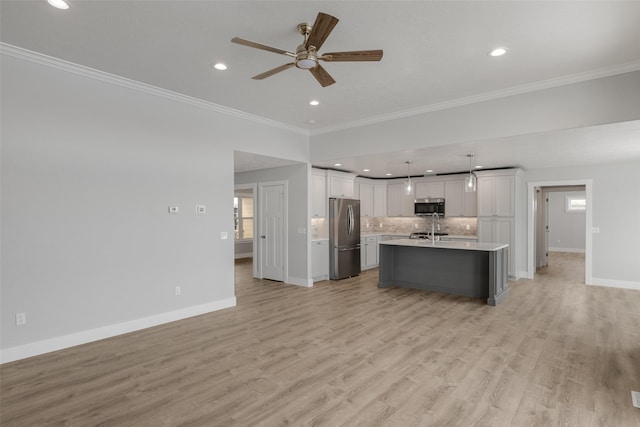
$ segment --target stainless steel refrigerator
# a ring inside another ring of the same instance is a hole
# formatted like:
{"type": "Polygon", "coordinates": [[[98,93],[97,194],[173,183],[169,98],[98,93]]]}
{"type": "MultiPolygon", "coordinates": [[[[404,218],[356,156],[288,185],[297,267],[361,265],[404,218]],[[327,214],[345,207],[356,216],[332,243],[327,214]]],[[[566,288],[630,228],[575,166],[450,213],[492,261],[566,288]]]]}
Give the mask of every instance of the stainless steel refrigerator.
{"type": "Polygon", "coordinates": [[[330,257],[330,280],[336,280],[359,275],[361,271],[360,244],[360,201],[355,199],[329,198],[329,235],[330,257]]]}

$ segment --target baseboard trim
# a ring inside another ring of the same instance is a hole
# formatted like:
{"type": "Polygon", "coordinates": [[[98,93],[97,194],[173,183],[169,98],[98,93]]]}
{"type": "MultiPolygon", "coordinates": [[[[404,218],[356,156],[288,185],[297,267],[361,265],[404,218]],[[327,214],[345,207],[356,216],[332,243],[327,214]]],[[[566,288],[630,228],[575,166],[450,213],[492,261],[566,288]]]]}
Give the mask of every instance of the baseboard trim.
{"type": "Polygon", "coordinates": [[[636,290],[640,291],[640,282],[626,281],[610,279],[592,278],[591,282],[587,285],[593,286],[597,286],[618,288],[636,290]]]}
{"type": "Polygon", "coordinates": [[[549,252],[557,252],[576,253],[585,253],[585,249],[575,248],[565,248],[549,247],[549,252]]]}
{"type": "Polygon", "coordinates": [[[59,350],[104,339],[188,318],[236,306],[236,297],[226,299],[151,316],[143,318],[62,336],[0,350],[0,364],[7,363],[59,350]]]}
{"type": "Polygon", "coordinates": [[[289,276],[285,282],[285,283],[299,286],[308,287],[313,287],[313,279],[311,278],[301,278],[293,277],[289,276]]]}

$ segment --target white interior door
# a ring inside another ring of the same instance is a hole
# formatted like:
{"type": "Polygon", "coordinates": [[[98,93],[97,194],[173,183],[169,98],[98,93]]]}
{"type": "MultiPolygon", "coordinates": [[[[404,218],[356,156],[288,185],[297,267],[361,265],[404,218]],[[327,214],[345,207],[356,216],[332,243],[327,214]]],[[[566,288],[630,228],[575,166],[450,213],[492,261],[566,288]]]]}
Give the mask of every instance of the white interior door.
{"type": "Polygon", "coordinates": [[[281,183],[277,185],[267,185],[261,186],[260,193],[260,257],[262,278],[280,281],[284,281],[284,187],[281,183]]]}

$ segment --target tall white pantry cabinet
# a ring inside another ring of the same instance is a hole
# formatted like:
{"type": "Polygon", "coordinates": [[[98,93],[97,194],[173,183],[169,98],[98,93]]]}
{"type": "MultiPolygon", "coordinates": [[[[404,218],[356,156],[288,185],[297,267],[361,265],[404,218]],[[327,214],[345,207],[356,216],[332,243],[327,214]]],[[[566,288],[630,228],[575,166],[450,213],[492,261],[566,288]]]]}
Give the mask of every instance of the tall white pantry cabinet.
{"type": "Polygon", "coordinates": [[[521,227],[521,202],[522,192],[517,190],[523,186],[523,172],[519,169],[509,169],[505,170],[485,171],[477,171],[477,216],[478,242],[497,243],[504,243],[509,244],[509,263],[508,272],[510,280],[517,279],[520,266],[518,249],[516,245],[517,233],[521,227]]]}

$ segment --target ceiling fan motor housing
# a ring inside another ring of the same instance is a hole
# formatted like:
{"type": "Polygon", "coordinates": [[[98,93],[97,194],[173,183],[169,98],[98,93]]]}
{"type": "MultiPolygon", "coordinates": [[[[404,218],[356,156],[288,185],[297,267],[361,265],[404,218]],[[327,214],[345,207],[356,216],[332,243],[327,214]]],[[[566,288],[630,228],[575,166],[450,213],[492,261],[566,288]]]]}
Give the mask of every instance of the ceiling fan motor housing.
{"type": "Polygon", "coordinates": [[[318,59],[317,54],[315,47],[312,46],[307,50],[304,43],[299,45],[296,51],[295,64],[296,67],[302,69],[310,69],[316,67],[318,59]]]}

